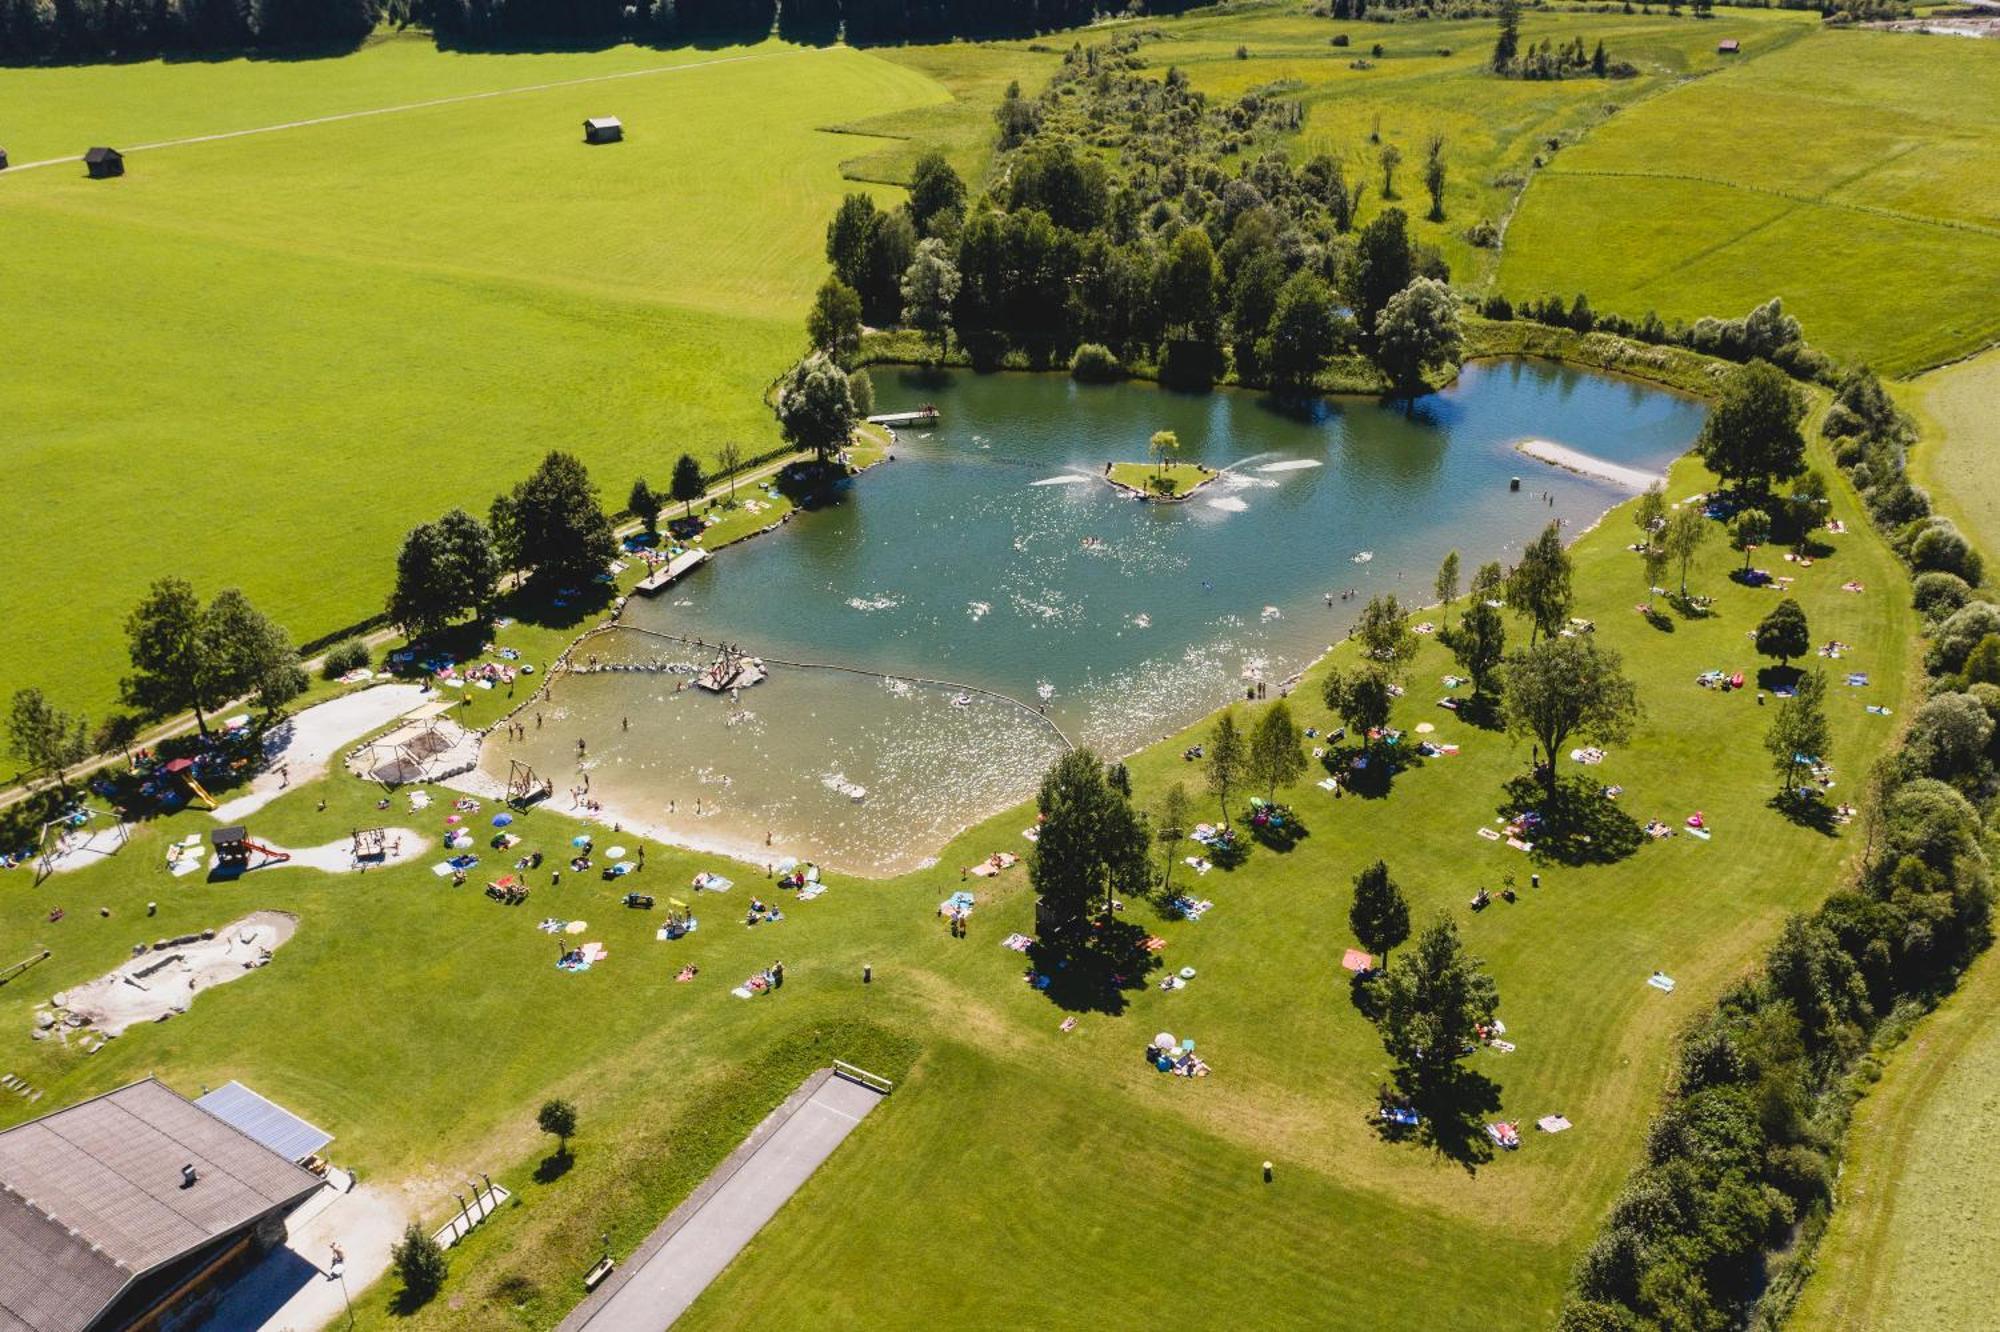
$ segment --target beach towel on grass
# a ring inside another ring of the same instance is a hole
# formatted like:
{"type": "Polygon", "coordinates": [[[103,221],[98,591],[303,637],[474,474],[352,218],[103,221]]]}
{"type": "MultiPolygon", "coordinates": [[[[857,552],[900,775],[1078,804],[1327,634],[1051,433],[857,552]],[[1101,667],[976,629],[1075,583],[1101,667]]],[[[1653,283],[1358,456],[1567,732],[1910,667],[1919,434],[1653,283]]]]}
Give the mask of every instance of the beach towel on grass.
{"type": "Polygon", "coordinates": [[[1497,842],[1501,840],[1501,835],[1496,831],[1489,828],[1482,827],[1477,830],[1478,835],[1487,840],[1497,842]]]}
{"type": "Polygon", "coordinates": [[[1656,972],[1648,979],[1647,984],[1666,993],[1672,993],[1676,987],[1676,982],[1670,977],[1662,973],[1656,972]]]}
{"type": "Polygon", "coordinates": [[[1001,942],[1003,947],[1016,952],[1025,952],[1032,942],[1028,935],[1013,933],[1001,942]]]}
{"type": "Polygon", "coordinates": [[[1559,1115],[1547,1115],[1537,1121],[1537,1127],[1543,1131],[1553,1134],[1565,1131],[1572,1127],[1571,1122],[1559,1115]]]}
{"type": "Polygon", "coordinates": [[[1372,954],[1351,948],[1344,951],[1341,965],[1351,972],[1361,972],[1373,969],[1372,954]]]}

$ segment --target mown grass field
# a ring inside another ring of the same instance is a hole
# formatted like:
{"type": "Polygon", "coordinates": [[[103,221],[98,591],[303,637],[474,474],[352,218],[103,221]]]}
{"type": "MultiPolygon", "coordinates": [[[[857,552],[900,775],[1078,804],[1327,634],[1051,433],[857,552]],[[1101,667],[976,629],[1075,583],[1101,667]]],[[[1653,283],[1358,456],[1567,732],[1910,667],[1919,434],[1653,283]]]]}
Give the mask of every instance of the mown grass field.
{"type": "Polygon", "coordinates": [[[1414,233],[1442,249],[1458,283],[1475,289],[1491,278],[1498,252],[1468,244],[1465,231],[1481,218],[1500,225],[1511,212],[1520,187],[1538,170],[1536,157],[1551,158],[1548,142],[1574,143],[1621,110],[1674,84],[1722,67],[1713,45],[1723,36],[1735,37],[1750,54],[1778,49],[1811,31],[1812,17],[1789,11],[1720,10],[1712,23],[1665,15],[1536,13],[1523,16],[1522,43],[1603,41],[1611,59],[1634,63],[1641,74],[1628,80],[1579,79],[1538,82],[1497,79],[1487,69],[1494,35],[1491,19],[1389,24],[1333,21],[1282,7],[1267,11],[1201,16],[1167,25],[1140,25],[1165,37],[1142,48],[1150,65],[1185,69],[1195,87],[1227,101],[1268,86],[1305,103],[1309,115],[1295,151],[1301,156],[1325,150],[1342,160],[1350,182],[1366,182],[1357,216],[1363,221],[1393,204],[1411,216],[1414,233]],[[1427,140],[1442,134],[1448,174],[1444,221],[1431,222],[1421,174],[1427,140]],[[1380,145],[1395,144],[1403,155],[1394,201],[1381,197],[1380,145]],[[1349,37],[1346,48],[1329,44],[1336,33],[1349,37]]]}
{"type": "Polygon", "coordinates": [[[1512,298],[1588,292],[1595,307],[1639,317],[1651,308],[1669,320],[1738,315],[1776,295],[1803,321],[1810,341],[1836,356],[1868,362],[1885,375],[1904,375],[1967,353],[2000,337],[2000,66],[1984,43],[1885,33],[1830,30],[1761,54],[1747,43],[1741,65],[1663,94],[1616,116],[1534,179],[1509,232],[1498,284],[1512,298]]]}
{"type": "MultiPolygon", "coordinates": [[[[844,880],[773,927],[737,923],[760,872],[742,867],[730,896],[698,899],[702,929],[673,946],[652,940],[656,917],[618,907],[613,886],[579,875],[511,910],[414,866],[358,877],[272,869],[230,887],[170,878],[159,867],[164,841],[210,824],[194,813],[144,827],[113,861],[0,897],[0,937],[56,955],[0,995],[1,1062],[62,1101],[155,1069],[186,1091],[239,1076],[338,1133],[337,1155],[434,1214],[466,1170],[488,1170],[523,1199],[459,1257],[447,1295],[403,1323],[380,1288],[362,1299],[362,1324],[450,1328],[553,1325],[606,1230],[620,1252],[637,1241],[803,1064],[843,1049],[910,1068],[903,1084],[691,1314],[691,1326],[742,1326],[806,1314],[906,1328],[949,1322],[971,1308],[1047,1324],[1156,1322],[1158,1273],[1175,1272],[1175,1315],[1193,1325],[1225,1323],[1253,1306],[1265,1326],[1323,1326],[1332,1308],[1358,1323],[1546,1325],[1577,1253],[1635,1156],[1675,1029],[1741,972],[1789,912],[1821,897],[1857,841],[1795,827],[1776,814],[1755,697],[1697,689],[1701,669],[1756,669],[1743,635],[1774,598],[1725,580],[1734,558],[1718,544],[1696,582],[1717,594],[1720,615],[1658,631],[1631,611],[1641,580],[1622,512],[1577,545],[1579,606],[1640,679],[1647,722],[1593,774],[1625,787],[1621,808],[1640,821],[1704,810],[1716,840],[1675,837],[1601,869],[1549,867],[1479,838],[1526,748],[1432,707],[1447,660],[1428,639],[1396,722],[1433,721],[1464,753],[1406,770],[1385,799],[1335,801],[1307,782],[1291,793],[1312,834],[1287,854],[1259,848],[1242,868],[1184,882],[1218,904],[1200,923],[1169,922],[1140,902],[1133,916],[1168,939],[1165,965],[1199,969],[1185,992],[1134,991],[1123,1013],[1084,1012],[1074,1033],[1057,1032],[1064,1011],[1020,982],[1021,956],[997,945],[1032,919],[1022,871],[984,882],[970,940],[952,941],[934,913],[964,864],[1021,843],[1027,812],[1011,810],[958,838],[934,869],[884,883],[844,880]],[[1420,916],[1450,907],[1497,978],[1516,1054],[1477,1056],[1509,1118],[1564,1112],[1578,1128],[1472,1170],[1415,1146],[1382,1143],[1365,1122],[1386,1063],[1339,970],[1350,876],[1386,854],[1420,916]],[[304,923],[271,969],[203,996],[184,1018],[134,1031],[88,1059],[26,1039],[37,1000],[114,965],[135,938],[221,923],[257,906],[299,911],[304,923]],[[532,1107],[553,1091],[575,1098],[585,1122],[573,1170],[540,1184],[532,1107]],[[554,970],[556,944],[532,925],[546,914],[586,918],[611,957],[580,977],[554,970]],[[1217,1074],[1199,1083],[1158,1076],[1137,1056],[1159,1029],[1195,1036],[1217,1074]],[[726,990],[778,956],[789,973],[780,995],[744,1003],[726,990]],[[1523,899],[1470,917],[1465,898],[1512,871],[1523,899]],[[1656,967],[1679,978],[1672,997],[1643,984],[1656,967]],[[924,1274],[883,1298],[881,1272],[924,1274]],[[682,961],[701,965],[697,983],[671,981],[682,961]]],[[[1898,719],[1866,715],[1862,701],[1899,702],[1913,629],[1902,575],[1838,481],[1835,510],[1851,529],[1795,586],[1818,639],[1845,638],[1875,684],[1834,696],[1839,795],[1894,737],[1898,719]]],[[[383,820],[436,832],[441,811],[376,813],[371,788],[339,776],[295,790],[251,821],[260,839],[309,847],[383,820]]],[[[1133,760],[1141,800],[1192,774],[1176,737],[1133,760]]],[[[654,847],[640,886],[667,891],[713,861],[654,847]]],[[[530,846],[562,847],[576,825],[546,809],[524,820],[530,846]]],[[[1295,697],[1304,723],[1326,725],[1315,670],[1295,697]]],[[[1676,497],[1708,485],[1687,461],[1672,478],[1676,497]]]]}
{"type": "Polygon", "coordinates": [[[1916,379],[1902,389],[1901,400],[1924,424],[1922,443],[1911,451],[1911,471],[1941,509],[1955,518],[1981,550],[2000,550],[2000,416],[1995,413],[2000,400],[2000,350],[1916,379]]]}
{"type": "Polygon", "coordinates": [[[0,485],[21,498],[6,535],[0,687],[43,684],[66,706],[108,710],[123,657],[121,619],[152,577],[182,573],[206,593],[238,584],[303,640],[379,610],[401,533],[454,503],[480,511],[554,445],[576,451],[593,469],[614,508],[641,472],[659,486],[681,450],[708,457],[731,439],[753,454],[778,442],[762,390],[800,351],[803,312],[823,273],[823,225],[849,183],[838,169],[857,141],[817,129],[867,109],[918,108],[950,97],[917,71],[858,52],[765,46],[746,51],[471,56],[440,53],[413,39],[382,42],[342,61],[147,65],[20,72],[0,92],[0,114],[17,164],[107,141],[126,144],[580,78],[595,81],[131,155],[123,180],[90,182],[75,163],[0,178],[0,241],[14,298],[0,327],[0,390],[10,403],[0,485]],[[625,118],[629,139],[613,148],[582,145],[580,119],[609,111],[625,118]]]}
{"type": "Polygon", "coordinates": [[[1856,1109],[1838,1190],[1838,1207],[1814,1261],[1814,1272],[1791,1322],[1797,1327],[1901,1332],[1905,1329],[1969,1328],[1987,1325],[2000,1290],[2000,1268],[1992,1262],[1991,1204],[2000,1183],[2000,1140],[1992,1129],[2000,1109],[2000,967],[1990,955],[1976,962],[1958,992],[1920,1022],[1911,1038],[1891,1055],[1886,1072],[1856,1109]]]}

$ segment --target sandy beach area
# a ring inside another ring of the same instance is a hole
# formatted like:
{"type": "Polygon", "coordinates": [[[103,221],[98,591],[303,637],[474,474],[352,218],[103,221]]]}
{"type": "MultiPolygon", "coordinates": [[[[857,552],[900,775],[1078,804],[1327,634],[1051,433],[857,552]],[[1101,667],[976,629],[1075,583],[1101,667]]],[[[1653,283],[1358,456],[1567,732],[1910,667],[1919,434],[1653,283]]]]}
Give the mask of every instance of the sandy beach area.
{"type": "Polygon", "coordinates": [[[1642,490],[1663,479],[1658,474],[1605,461],[1583,452],[1544,439],[1526,439],[1514,445],[1517,452],[1541,462],[1589,477],[1642,490]]]}

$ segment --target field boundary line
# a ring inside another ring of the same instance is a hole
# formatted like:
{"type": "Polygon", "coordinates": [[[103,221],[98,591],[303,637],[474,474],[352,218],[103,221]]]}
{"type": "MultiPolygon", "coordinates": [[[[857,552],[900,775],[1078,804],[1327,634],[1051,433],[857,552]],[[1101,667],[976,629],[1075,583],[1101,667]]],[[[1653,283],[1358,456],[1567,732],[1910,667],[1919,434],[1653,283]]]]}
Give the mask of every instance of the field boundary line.
{"type": "MultiPolygon", "coordinates": [[[[339,113],[250,128],[210,133],[135,145],[121,150],[128,153],[201,144],[330,124],[578,86],[806,54],[838,48],[812,47],[743,55],[644,68],[450,96],[409,103],[339,113]]],[[[23,171],[81,161],[82,153],[18,164],[7,172],[10,176],[23,171]]]]}

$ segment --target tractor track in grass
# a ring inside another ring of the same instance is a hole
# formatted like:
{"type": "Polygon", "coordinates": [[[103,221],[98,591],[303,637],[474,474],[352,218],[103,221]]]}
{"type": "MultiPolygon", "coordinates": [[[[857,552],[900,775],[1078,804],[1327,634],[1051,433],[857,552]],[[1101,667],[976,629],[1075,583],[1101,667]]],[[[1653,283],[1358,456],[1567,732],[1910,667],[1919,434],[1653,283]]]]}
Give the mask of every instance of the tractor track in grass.
{"type": "MultiPolygon", "coordinates": [[[[130,153],[189,146],[383,116],[393,115],[559,89],[773,59],[789,55],[802,55],[835,48],[802,48],[783,52],[732,56],[609,73],[429,99],[415,102],[305,118],[263,126],[203,134],[130,146],[120,151],[130,153]]],[[[82,153],[13,165],[6,174],[10,176],[31,170],[83,161],[82,153]]]]}

